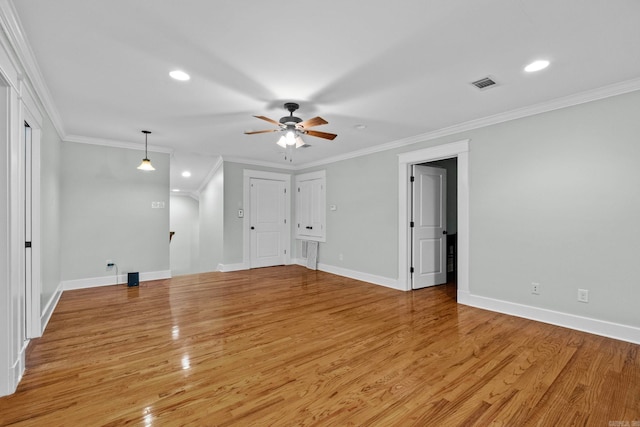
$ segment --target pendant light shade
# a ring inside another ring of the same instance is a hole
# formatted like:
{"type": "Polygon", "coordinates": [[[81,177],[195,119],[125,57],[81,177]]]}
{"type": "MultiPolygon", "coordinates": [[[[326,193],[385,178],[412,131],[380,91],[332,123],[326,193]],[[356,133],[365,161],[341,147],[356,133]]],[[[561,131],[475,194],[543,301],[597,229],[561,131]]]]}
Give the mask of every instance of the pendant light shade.
{"type": "Polygon", "coordinates": [[[152,133],[151,132],[146,130],[140,131],[145,134],[145,156],[142,161],[140,165],[136,168],[144,171],[152,171],[156,169],[152,166],[152,165],[150,160],[148,159],[147,150],[147,140],[148,134],[152,133]]]}

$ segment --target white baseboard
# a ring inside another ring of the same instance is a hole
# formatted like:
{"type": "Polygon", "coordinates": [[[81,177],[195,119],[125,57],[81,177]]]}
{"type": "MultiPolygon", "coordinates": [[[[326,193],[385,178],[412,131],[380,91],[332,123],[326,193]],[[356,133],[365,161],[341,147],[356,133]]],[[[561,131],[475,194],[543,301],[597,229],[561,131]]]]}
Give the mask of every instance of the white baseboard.
{"type": "Polygon", "coordinates": [[[43,334],[56,307],[59,301],[63,291],[63,284],[64,283],[60,282],[57,288],[52,296],[46,305],[41,315],[41,334],[43,334]]]}
{"type": "MultiPolygon", "coordinates": [[[[64,291],[71,290],[82,289],[120,284],[127,284],[127,273],[124,273],[117,276],[115,275],[73,280],[63,281],[62,286],[64,291]]],[[[163,270],[165,271],[141,272],[139,274],[139,278],[140,282],[165,279],[171,278],[171,270],[163,270]]]]}
{"type": "Polygon", "coordinates": [[[26,368],[26,351],[29,340],[25,342],[20,351],[17,358],[10,368],[9,384],[7,388],[8,394],[12,394],[16,391],[17,387],[21,380],[26,368]]]}
{"type": "Polygon", "coordinates": [[[245,270],[249,269],[249,266],[248,266],[243,263],[236,263],[234,264],[218,264],[217,269],[217,271],[222,272],[228,272],[245,270]]]}
{"type": "MultiPolygon", "coordinates": [[[[395,279],[385,277],[343,268],[321,263],[318,263],[318,270],[341,276],[350,278],[398,290],[405,291],[399,285],[397,280],[395,279]]],[[[293,264],[297,264],[306,267],[306,259],[295,258],[291,260],[293,264]]]]}
{"type": "Polygon", "coordinates": [[[471,293],[458,291],[458,303],[479,308],[555,325],[637,344],[640,344],[640,328],[596,319],[579,316],[561,312],[485,297],[469,294],[471,293]]]}
{"type": "Polygon", "coordinates": [[[399,286],[397,279],[394,279],[362,272],[320,263],[318,263],[318,269],[322,271],[358,280],[382,286],[402,291],[406,290],[399,286]]]}

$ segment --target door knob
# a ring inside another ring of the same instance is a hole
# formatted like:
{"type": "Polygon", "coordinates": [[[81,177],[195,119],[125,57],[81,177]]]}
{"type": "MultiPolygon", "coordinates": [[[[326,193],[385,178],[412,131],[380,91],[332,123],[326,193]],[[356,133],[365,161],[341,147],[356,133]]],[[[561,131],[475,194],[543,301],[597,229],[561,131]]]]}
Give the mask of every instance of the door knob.
{"type": "Polygon", "coordinates": [[[256,228],[253,226],[251,226],[250,229],[253,230],[256,228]]]}

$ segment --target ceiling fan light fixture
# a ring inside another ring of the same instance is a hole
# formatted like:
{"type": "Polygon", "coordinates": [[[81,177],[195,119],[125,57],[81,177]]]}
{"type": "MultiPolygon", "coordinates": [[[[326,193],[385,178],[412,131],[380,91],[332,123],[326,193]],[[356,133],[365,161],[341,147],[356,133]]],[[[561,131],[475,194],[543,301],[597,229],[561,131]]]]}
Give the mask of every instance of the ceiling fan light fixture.
{"type": "Polygon", "coordinates": [[[285,149],[285,160],[292,162],[293,150],[302,147],[311,147],[300,136],[305,135],[331,140],[334,140],[337,136],[336,134],[309,129],[318,126],[328,124],[328,122],[319,116],[304,120],[292,114],[299,108],[299,104],[290,102],[284,104],[285,109],[289,112],[289,116],[284,116],[277,121],[264,116],[256,115],[254,117],[268,122],[278,127],[275,129],[270,129],[254,131],[250,130],[243,132],[249,135],[276,132],[281,132],[280,137],[276,143],[279,146],[285,149]]]}
{"type": "Polygon", "coordinates": [[[277,142],[277,146],[278,145],[283,148],[286,148],[287,146],[286,139],[284,135],[282,135],[277,142]]]}
{"type": "Polygon", "coordinates": [[[298,133],[293,130],[288,130],[285,134],[286,141],[286,145],[296,145],[296,135],[298,133]]]}

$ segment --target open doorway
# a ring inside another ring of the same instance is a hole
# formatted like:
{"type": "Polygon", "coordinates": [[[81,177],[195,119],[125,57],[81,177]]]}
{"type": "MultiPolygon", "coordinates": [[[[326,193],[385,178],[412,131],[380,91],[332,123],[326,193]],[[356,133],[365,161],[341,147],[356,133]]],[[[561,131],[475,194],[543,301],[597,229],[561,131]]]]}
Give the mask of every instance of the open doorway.
{"type": "Polygon", "coordinates": [[[456,159],[456,218],[455,277],[457,301],[462,302],[468,300],[469,292],[469,140],[462,140],[456,142],[444,144],[419,150],[403,153],[398,156],[399,171],[399,211],[398,224],[399,228],[398,241],[398,284],[400,288],[408,291],[412,289],[412,278],[411,265],[412,247],[410,222],[412,206],[412,190],[410,176],[414,165],[454,158],[456,159]]]}
{"type": "Polygon", "coordinates": [[[412,288],[417,289],[428,286],[436,286],[452,299],[457,300],[457,157],[450,158],[413,165],[412,217],[410,221],[411,226],[412,250],[412,288]],[[424,264],[430,266],[425,271],[424,264]],[[423,244],[419,244],[422,237],[423,244]],[[425,225],[425,216],[428,221],[425,225]]]}

